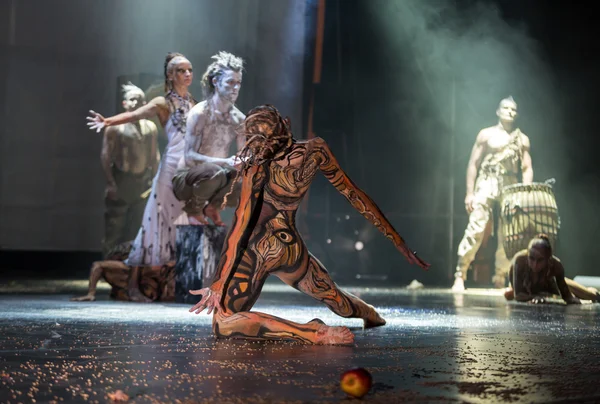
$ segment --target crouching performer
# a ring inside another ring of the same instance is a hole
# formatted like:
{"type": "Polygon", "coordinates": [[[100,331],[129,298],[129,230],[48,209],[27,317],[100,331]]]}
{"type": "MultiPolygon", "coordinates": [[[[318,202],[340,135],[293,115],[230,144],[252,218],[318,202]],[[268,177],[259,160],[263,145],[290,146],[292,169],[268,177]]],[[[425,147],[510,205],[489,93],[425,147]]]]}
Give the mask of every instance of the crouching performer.
{"type": "Polygon", "coordinates": [[[209,314],[213,311],[213,332],[219,338],[241,338],[259,340],[294,340],[305,343],[324,344],[352,344],[355,336],[347,327],[328,326],[318,319],[301,324],[263,313],[250,311],[255,303],[268,276],[275,275],[287,284],[327,305],[334,313],[346,318],[363,318],[365,327],[383,326],[386,322],[372,307],[357,297],[343,291],[333,282],[325,268],[308,250],[295,225],[296,212],[313,179],[319,170],[354,207],[386,236],[411,263],[427,269],[429,264],[421,260],[405,243],[372,200],[350,180],[342,170],[325,141],[319,138],[306,141],[297,141],[291,136],[289,118],[284,119],[272,105],[262,105],[250,111],[242,127],[248,140],[239,154],[243,163],[238,175],[242,178],[241,195],[212,286],[189,292],[195,295],[202,295],[201,301],[189,310],[198,314],[207,308],[209,314]]]}

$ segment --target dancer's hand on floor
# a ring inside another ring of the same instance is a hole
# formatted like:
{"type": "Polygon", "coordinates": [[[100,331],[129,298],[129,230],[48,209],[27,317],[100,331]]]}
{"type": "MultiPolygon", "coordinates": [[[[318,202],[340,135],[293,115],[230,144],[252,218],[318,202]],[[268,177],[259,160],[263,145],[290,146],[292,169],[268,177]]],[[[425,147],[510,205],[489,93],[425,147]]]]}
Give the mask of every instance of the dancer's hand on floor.
{"type": "Polygon", "coordinates": [[[204,309],[208,309],[207,314],[210,314],[214,310],[216,314],[217,309],[223,311],[223,307],[221,305],[221,301],[222,295],[220,292],[216,292],[209,287],[198,290],[190,290],[189,292],[194,295],[202,295],[200,302],[193,306],[188,312],[195,312],[197,314],[201,313],[204,309]]]}
{"type": "Polygon", "coordinates": [[[530,300],[530,303],[535,304],[542,304],[546,303],[546,299],[545,298],[540,296],[536,296],[530,300]]]}

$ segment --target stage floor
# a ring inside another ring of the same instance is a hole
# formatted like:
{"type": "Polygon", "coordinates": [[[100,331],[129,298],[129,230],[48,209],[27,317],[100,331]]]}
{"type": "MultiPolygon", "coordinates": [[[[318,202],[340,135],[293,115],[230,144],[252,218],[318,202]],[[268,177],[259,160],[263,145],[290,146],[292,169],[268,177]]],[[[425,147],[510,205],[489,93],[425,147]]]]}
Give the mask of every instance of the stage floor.
{"type": "Polygon", "coordinates": [[[84,289],[85,282],[53,282],[5,283],[0,289],[0,403],[33,402],[109,402],[108,394],[123,390],[134,403],[305,403],[338,402],[346,397],[339,387],[340,374],[351,367],[363,367],[371,372],[375,384],[363,401],[384,403],[401,402],[600,402],[600,304],[573,306],[558,304],[538,306],[505,302],[499,290],[472,290],[455,295],[446,289],[426,289],[412,292],[405,289],[348,289],[377,307],[388,323],[383,327],[363,331],[361,320],[339,318],[318,303],[283,285],[269,284],[254,309],[303,323],[317,317],[332,325],[347,325],[357,334],[354,346],[310,346],[287,342],[250,342],[212,339],[210,316],[189,314],[189,305],[120,303],[108,300],[106,287],[100,288],[98,301],[83,303],[69,302],[70,292],[84,289]],[[49,288],[58,293],[47,294],[49,288]]]}

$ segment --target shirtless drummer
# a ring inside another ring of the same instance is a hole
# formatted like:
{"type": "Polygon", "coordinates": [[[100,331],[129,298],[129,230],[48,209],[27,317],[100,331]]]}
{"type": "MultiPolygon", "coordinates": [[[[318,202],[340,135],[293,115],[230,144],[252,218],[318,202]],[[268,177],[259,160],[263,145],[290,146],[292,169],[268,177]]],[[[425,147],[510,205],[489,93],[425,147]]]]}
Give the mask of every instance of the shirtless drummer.
{"type": "MultiPolygon", "coordinates": [[[[498,124],[481,130],[473,147],[467,169],[465,207],[469,215],[469,221],[458,249],[458,260],[455,275],[455,280],[452,291],[465,291],[464,282],[467,277],[467,272],[482,242],[486,225],[492,218],[493,204],[498,201],[503,187],[517,183],[521,180],[525,184],[531,184],[533,180],[533,172],[531,159],[529,138],[516,127],[517,105],[511,96],[501,101],[496,113],[499,119],[498,124]]],[[[504,287],[510,266],[510,262],[505,253],[503,245],[503,236],[499,227],[496,230],[498,245],[495,256],[495,275],[493,279],[494,285],[499,288],[504,287]]]]}

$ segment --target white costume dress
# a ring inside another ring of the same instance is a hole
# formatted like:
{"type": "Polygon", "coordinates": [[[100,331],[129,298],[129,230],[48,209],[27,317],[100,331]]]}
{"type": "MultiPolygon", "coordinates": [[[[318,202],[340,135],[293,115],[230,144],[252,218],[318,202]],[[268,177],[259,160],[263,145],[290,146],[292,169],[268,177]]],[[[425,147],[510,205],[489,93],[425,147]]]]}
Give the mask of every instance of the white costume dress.
{"type": "Polygon", "coordinates": [[[189,224],[186,214],[182,211],[184,204],[175,198],[172,189],[172,179],[176,171],[178,163],[183,156],[185,141],[186,121],[187,115],[192,106],[191,98],[185,99],[173,92],[171,92],[165,96],[172,112],[164,129],[168,138],[168,143],[164,152],[156,175],[153,180],[151,192],[144,213],[141,226],[134,242],[128,258],[125,263],[130,266],[163,265],[175,259],[176,224],[189,224]]]}

